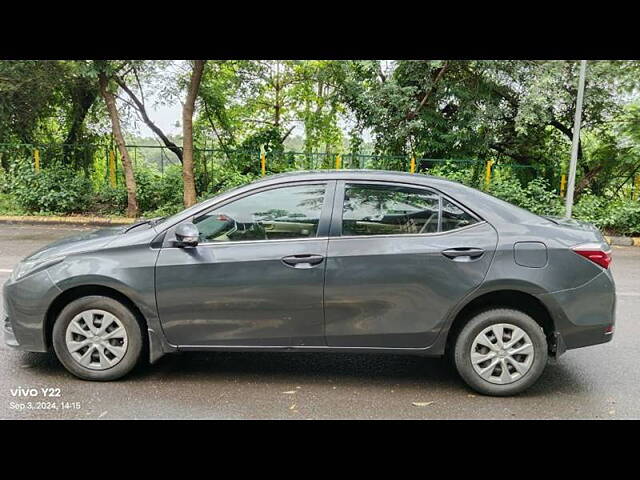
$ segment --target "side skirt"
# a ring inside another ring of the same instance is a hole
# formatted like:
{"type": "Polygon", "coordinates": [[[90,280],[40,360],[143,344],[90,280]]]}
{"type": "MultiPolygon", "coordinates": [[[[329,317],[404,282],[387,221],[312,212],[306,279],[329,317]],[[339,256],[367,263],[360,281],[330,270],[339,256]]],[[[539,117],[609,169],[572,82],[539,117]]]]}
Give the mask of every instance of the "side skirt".
{"type": "Polygon", "coordinates": [[[404,354],[436,357],[442,355],[430,347],[424,348],[396,348],[374,347],[343,347],[321,346],[228,346],[230,345],[219,346],[181,345],[176,347],[178,351],[244,351],[248,352],[252,351],[261,352],[315,352],[338,353],[377,353],[404,354]]]}

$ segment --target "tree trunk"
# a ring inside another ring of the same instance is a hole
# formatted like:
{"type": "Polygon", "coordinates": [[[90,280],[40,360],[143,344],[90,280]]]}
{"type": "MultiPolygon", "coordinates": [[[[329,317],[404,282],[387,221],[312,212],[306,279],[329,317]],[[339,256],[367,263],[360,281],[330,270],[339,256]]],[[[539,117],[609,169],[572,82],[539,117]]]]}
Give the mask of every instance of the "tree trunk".
{"type": "Polygon", "coordinates": [[[76,86],[72,96],[73,98],[72,121],[63,145],[63,152],[64,162],[68,165],[73,164],[74,169],[80,164],[87,171],[89,166],[85,160],[79,161],[80,154],[86,152],[83,148],[76,145],[82,136],[83,128],[86,117],[90,109],[98,96],[98,92],[94,85],[83,84],[76,86]]]}
{"type": "Polygon", "coordinates": [[[195,104],[202,76],[205,60],[195,60],[188,88],[186,100],[183,106],[182,118],[183,122],[183,163],[184,207],[190,207],[196,203],[196,193],[194,177],[193,144],[193,127],[192,123],[195,104]]]}
{"type": "Polygon", "coordinates": [[[105,72],[99,73],[99,83],[101,94],[105,102],[111,121],[113,134],[121,156],[124,173],[127,192],[127,209],[126,213],[128,217],[136,217],[138,214],[138,206],[136,192],[136,184],[132,164],[125,146],[125,142],[122,132],[114,94],[108,90],[108,80],[105,72]]]}

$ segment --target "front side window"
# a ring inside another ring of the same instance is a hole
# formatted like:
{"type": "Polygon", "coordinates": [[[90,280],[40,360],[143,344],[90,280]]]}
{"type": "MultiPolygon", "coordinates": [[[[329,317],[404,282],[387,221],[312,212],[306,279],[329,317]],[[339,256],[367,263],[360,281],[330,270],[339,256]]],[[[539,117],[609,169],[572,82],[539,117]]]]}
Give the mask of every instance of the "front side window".
{"type": "Polygon", "coordinates": [[[476,218],[439,194],[428,190],[401,186],[357,184],[346,184],[343,208],[342,236],[407,234],[426,234],[457,229],[479,222],[476,218]]]}
{"type": "Polygon", "coordinates": [[[324,201],[326,184],[285,187],[265,191],[244,197],[198,217],[194,221],[200,232],[200,241],[204,243],[214,242],[268,240],[308,238],[317,236],[319,221],[324,201]]]}
{"type": "Polygon", "coordinates": [[[345,196],[343,210],[342,235],[416,234],[437,232],[439,220],[439,195],[430,191],[399,186],[379,185],[367,185],[354,184],[345,186],[345,196]]]}

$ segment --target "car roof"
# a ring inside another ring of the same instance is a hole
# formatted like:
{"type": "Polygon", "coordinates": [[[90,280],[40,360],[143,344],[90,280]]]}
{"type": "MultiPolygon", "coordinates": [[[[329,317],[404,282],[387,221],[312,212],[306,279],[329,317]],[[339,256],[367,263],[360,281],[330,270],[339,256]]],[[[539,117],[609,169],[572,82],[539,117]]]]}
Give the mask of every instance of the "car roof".
{"type": "Polygon", "coordinates": [[[298,180],[300,181],[318,179],[374,180],[391,181],[411,183],[439,183],[454,184],[461,185],[457,182],[440,177],[413,173],[394,171],[366,169],[342,169],[338,170],[308,170],[294,171],[270,175],[254,182],[250,185],[255,185],[261,183],[278,183],[290,180],[298,180]]]}

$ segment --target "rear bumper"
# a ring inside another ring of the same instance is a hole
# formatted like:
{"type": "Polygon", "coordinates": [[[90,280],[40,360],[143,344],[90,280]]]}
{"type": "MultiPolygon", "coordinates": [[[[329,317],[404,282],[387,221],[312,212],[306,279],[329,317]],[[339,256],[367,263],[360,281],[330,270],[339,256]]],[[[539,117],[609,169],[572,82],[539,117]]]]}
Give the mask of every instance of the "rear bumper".
{"type": "Polygon", "coordinates": [[[615,322],[615,312],[616,304],[615,285],[610,272],[604,271],[587,283],[577,288],[551,293],[536,295],[547,306],[554,320],[556,343],[556,355],[560,355],[566,350],[605,343],[612,339],[615,322]]]}

